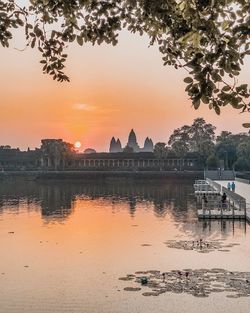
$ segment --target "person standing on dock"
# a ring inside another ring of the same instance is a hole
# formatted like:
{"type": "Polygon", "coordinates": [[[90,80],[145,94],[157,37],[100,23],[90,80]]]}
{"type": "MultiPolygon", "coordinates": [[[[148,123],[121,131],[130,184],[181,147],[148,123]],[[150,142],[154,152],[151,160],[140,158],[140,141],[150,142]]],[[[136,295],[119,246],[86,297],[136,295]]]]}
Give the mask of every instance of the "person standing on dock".
{"type": "Polygon", "coordinates": [[[228,182],[227,187],[228,190],[231,190],[231,186],[230,182],[228,182]]]}
{"type": "Polygon", "coordinates": [[[225,204],[226,202],[227,196],[225,192],[224,192],[221,199],[222,204],[225,204]]]}
{"type": "Polygon", "coordinates": [[[204,194],[202,198],[204,202],[204,203],[208,203],[208,201],[206,195],[204,194]]]}
{"type": "Polygon", "coordinates": [[[235,191],[235,187],[236,187],[234,182],[231,183],[231,188],[234,193],[235,191]]]}

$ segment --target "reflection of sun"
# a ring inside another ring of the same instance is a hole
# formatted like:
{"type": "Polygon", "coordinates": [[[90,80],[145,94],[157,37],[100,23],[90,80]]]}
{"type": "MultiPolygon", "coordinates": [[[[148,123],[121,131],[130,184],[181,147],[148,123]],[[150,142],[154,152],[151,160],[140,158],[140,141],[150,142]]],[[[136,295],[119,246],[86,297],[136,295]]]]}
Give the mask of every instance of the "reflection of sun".
{"type": "Polygon", "coordinates": [[[79,149],[81,146],[81,142],[80,141],[76,141],[74,145],[75,147],[75,148],[79,149]]]}

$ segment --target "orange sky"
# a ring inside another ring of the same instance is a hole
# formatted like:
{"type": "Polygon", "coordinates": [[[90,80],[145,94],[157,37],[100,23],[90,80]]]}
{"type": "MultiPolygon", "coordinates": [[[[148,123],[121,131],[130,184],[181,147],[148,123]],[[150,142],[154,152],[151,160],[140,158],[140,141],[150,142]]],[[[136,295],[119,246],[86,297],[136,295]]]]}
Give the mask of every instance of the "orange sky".
{"type": "MultiPolygon", "coordinates": [[[[89,45],[81,47],[72,44],[68,50],[69,58],[66,71],[70,76],[71,82],[62,84],[54,81],[48,76],[42,74],[38,53],[34,50],[17,51],[15,48],[23,49],[24,45],[19,35],[12,42],[10,50],[0,47],[0,84],[1,88],[0,109],[0,145],[7,144],[24,149],[28,147],[39,147],[41,138],[61,138],[70,142],[81,141],[83,149],[91,147],[101,151],[107,151],[112,136],[119,137],[125,146],[128,134],[131,128],[135,128],[140,146],[148,135],[154,142],[163,141],[167,142],[169,136],[175,128],[192,122],[194,118],[202,116],[217,127],[218,131],[224,129],[234,132],[239,132],[244,130],[241,125],[249,120],[249,114],[241,114],[227,107],[219,117],[204,105],[198,112],[193,109],[187,95],[184,90],[185,86],[183,79],[186,75],[185,71],[177,71],[169,67],[164,67],[161,56],[156,47],[148,47],[148,39],[133,35],[124,31],[120,36],[118,47],[109,46],[93,47],[89,45]]],[[[250,83],[248,72],[250,68],[250,62],[249,57],[239,80],[250,83]]]]}

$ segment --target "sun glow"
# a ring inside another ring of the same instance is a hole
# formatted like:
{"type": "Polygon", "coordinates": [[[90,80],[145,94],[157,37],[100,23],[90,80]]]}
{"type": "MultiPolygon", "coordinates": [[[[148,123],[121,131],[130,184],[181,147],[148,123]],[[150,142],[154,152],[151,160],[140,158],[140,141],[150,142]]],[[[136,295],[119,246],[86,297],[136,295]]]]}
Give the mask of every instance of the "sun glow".
{"type": "Polygon", "coordinates": [[[81,147],[81,142],[80,141],[76,141],[74,145],[76,149],[82,148],[81,147]]]}

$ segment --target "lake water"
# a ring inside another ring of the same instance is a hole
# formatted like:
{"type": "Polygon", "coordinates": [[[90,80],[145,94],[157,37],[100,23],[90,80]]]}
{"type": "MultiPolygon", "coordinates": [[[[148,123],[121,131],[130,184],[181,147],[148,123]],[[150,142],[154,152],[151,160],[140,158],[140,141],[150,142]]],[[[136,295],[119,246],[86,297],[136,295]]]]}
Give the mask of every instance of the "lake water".
{"type": "Polygon", "coordinates": [[[135,292],[125,291],[125,287],[135,286],[135,282],[118,280],[119,278],[138,271],[153,270],[166,271],[188,269],[205,269],[220,268],[232,271],[250,271],[250,226],[242,221],[214,221],[208,222],[198,221],[196,213],[196,201],[193,195],[193,180],[178,180],[161,180],[135,183],[120,181],[106,183],[58,182],[0,182],[0,246],[1,250],[0,263],[0,313],[102,313],[169,312],[173,313],[234,312],[249,312],[250,298],[246,297],[235,299],[226,298],[226,292],[212,293],[206,298],[200,298],[184,293],[167,293],[154,297],[142,296],[143,290],[135,292]],[[227,252],[215,251],[204,253],[169,248],[163,243],[169,240],[200,240],[209,240],[223,239],[223,243],[239,243],[227,252]]]}

